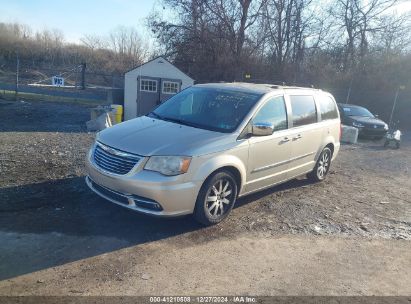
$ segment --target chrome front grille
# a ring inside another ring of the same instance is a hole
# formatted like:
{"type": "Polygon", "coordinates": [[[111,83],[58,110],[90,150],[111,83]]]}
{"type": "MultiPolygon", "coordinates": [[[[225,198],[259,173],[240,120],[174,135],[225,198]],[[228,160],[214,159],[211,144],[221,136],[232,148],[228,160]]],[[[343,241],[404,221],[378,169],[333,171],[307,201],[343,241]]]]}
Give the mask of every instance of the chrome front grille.
{"type": "Polygon", "coordinates": [[[121,175],[127,174],[139,161],[141,157],[112,148],[97,142],[93,154],[93,158],[96,165],[102,169],[108,172],[121,175]]]}

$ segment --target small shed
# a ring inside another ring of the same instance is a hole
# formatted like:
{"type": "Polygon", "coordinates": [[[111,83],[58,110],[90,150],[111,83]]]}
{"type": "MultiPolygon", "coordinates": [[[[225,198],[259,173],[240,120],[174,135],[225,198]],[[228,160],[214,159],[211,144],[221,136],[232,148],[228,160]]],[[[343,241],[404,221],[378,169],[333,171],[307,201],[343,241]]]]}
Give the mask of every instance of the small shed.
{"type": "Polygon", "coordinates": [[[194,80],[176,67],[163,57],[158,57],[125,73],[124,96],[124,120],[128,120],[140,116],[145,115],[151,111],[159,104],[163,102],[180,91],[194,84],[194,80]]]}

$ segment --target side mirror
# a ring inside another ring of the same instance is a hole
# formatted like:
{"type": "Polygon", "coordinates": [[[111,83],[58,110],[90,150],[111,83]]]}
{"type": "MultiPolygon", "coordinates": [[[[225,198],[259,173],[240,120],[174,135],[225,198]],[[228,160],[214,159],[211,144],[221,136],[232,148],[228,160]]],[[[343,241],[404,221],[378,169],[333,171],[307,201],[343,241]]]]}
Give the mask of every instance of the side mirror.
{"type": "Polygon", "coordinates": [[[252,124],[252,135],[255,136],[268,136],[273,134],[274,130],[274,125],[270,123],[262,122],[256,122],[252,124]]]}
{"type": "Polygon", "coordinates": [[[378,118],[379,118],[379,115],[378,114],[374,114],[375,117],[378,118]]]}

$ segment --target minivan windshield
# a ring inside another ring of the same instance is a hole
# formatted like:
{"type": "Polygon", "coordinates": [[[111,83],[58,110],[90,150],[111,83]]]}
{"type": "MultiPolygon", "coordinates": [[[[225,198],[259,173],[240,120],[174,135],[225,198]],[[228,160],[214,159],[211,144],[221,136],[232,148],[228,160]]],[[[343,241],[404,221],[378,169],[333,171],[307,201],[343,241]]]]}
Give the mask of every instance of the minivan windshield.
{"type": "Polygon", "coordinates": [[[233,132],[243,120],[247,114],[260,98],[262,94],[252,93],[227,89],[196,87],[191,87],[175,95],[159,106],[147,116],[184,125],[220,132],[229,133],[233,132]]]}
{"type": "Polygon", "coordinates": [[[345,115],[350,116],[357,116],[374,118],[374,115],[365,108],[361,107],[354,107],[346,106],[342,106],[342,108],[344,112],[345,115]]]}

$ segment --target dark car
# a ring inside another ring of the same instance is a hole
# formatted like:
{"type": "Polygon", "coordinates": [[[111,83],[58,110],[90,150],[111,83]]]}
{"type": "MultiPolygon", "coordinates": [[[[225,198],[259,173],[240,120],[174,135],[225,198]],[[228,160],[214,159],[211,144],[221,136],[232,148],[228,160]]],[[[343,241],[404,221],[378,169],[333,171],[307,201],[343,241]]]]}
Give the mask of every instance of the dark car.
{"type": "Polygon", "coordinates": [[[338,106],[340,113],[342,124],[358,128],[359,132],[359,136],[363,137],[382,138],[387,132],[388,126],[385,122],[378,118],[365,108],[360,106],[348,104],[338,104],[338,106]]]}

